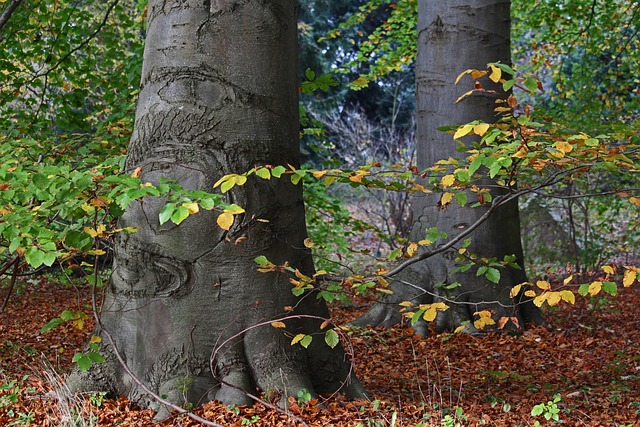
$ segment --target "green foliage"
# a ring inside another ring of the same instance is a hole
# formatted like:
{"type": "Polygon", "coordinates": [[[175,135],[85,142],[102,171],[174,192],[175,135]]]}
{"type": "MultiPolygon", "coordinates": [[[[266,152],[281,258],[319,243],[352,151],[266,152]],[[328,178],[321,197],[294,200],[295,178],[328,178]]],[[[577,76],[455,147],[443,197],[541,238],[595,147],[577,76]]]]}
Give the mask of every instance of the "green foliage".
{"type": "Polygon", "coordinates": [[[82,353],[79,352],[74,354],[72,361],[77,364],[78,368],[83,371],[87,371],[94,363],[103,363],[105,360],[103,356],[99,352],[99,347],[97,343],[90,343],[88,350],[82,353]]]}
{"type": "Polygon", "coordinates": [[[524,71],[530,71],[538,75],[549,90],[536,96],[538,108],[543,107],[558,120],[588,132],[600,132],[604,129],[610,129],[620,122],[628,122],[637,118],[637,102],[640,85],[634,71],[640,66],[639,42],[637,37],[638,27],[638,4],[624,0],[610,0],[595,2],[587,0],[570,0],[542,3],[516,0],[512,2],[512,13],[514,49],[513,55],[524,71]]]}
{"type": "MultiPolygon", "coordinates": [[[[534,406],[530,414],[535,417],[542,416],[549,421],[551,420],[556,422],[560,422],[560,418],[559,415],[561,410],[558,405],[561,401],[561,397],[559,394],[555,394],[553,399],[545,403],[541,403],[534,406]]],[[[533,426],[541,426],[540,422],[536,420],[533,426]]]]}
{"type": "MultiPolygon", "coordinates": [[[[20,399],[33,398],[36,393],[36,389],[32,387],[23,387],[19,385],[17,380],[13,379],[12,381],[0,383],[0,411],[4,412],[11,421],[6,426],[27,426],[35,421],[35,416],[32,412],[26,413],[22,412],[18,412],[13,409],[20,399]]],[[[28,374],[22,377],[22,382],[26,382],[28,379],[28,374]]]]}
{"type": "Polygon", "coordinates": [[[358,90],[368,86],[370,82],[394,72],[405,71],[410,68],[415,59],[417,47],[417,0],[402,0],[398,1],[384,0],[371,0],[360,6],[358,13],[354,13],[336,29],[327,33],[324,39],[331,39],[342,35],[342,32],[347,31],[349,35],[347,37],[350,43],[357,46],[357,52],[354,58],[349,60],[338,71],[344,73],[363,68],[367,71],[361,71],[359,77],[350,84],[351,89],[358,90]],[[361,28],[364,21],[381,11],[384,18],[378,18],[380,22],[367,36],[361,28]]]}

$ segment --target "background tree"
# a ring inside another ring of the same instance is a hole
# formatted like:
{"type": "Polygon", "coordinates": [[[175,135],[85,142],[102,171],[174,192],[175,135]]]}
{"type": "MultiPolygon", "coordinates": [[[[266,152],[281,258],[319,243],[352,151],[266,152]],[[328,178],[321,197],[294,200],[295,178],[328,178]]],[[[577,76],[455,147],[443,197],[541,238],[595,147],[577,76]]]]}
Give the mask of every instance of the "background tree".
{"type": "MultiPolygon", "coordinates": [[[[69,383],[76,389],[97,389],[126,394],[134,401],[150,404],[150,396],[119,362],[120,357],[149,389],[173,402],[201,403],[214,398],[230,404],[250,403],[257,389],[294,396],[298,391],[342,392],[363,397],[362,387],[354,376],[339,344],[326,345],[322,338],[291,346],[292,336],[321,332],[322,318],[329,316],[326,307],[311,294],[299,299],[293,296],[287,271],[258,272],[255,258],[264,256],[308,276],[314,275],[312,260],[303,242],[306,237],[301,188],[276,178],[229,190],[222,184],[228,202],[223,213],[201,212],[178,225],[161,221],[164,198],[147,198],[131,203],[119,221],[120,227],[136,227],[137,233],[118,235],[111,282],[106,291],[96,335],[102,336],[107,360],[73,376],[69,383]],[[286,332],[269,324],[287,315],[296,317],[286,320],[286,332]]],[[[210,190],[223,175],[235,179],[256,165],[298,165],[297,83],[295,5],[292,1],[244,2],[150,1],[148,12],[148,24],[140,93],[133,136],[127,154],[126,171],[159,186],[168,178],[191,190],[210,190]]],[[[183,204],[172,213],[179,216],[182,209],[198,210],[196,204],[183,204]]]]}
{"type": "MultiPolygon", "coordinates": [[[[455,143],[449,134],[437,131],[439,127],[467,123],[477,119],[487,122],[495,121],[494,112],[496,97],[486,93],[469,96],[456,103],[466,89],[453,85],[452,78],[468,68],[483,69],[488,62],[510,63],[510,47],[509,2],[471,1],[466,0],[454,2],[420,2],[418,17],[418,53],[416,67],[417,97],[417,149],[418,169],[432,168],[438,160],[459,157],[455,143]]],[[[533,320],[535,313],[524,312],[521,305],[516,305],[510,295],[511,287],[526,280],[523,268],[506,268],[496,275],[497,269],[488,270],[491,274],[477,274],[477,267],[460,272],[456,248],[412,265],[395,278],[394,294],[370,310],[355,324],[391,325],[402,318],[396,303],[409,300],[424,304],[442,301],[450,302],[449,309],[438,314],[435,322],[438,330],[449,330],[474,319],[474,313],[487,309],[494,313],[496,318],[511,318],[521,328],[524,324],[523,320],[533,320]]],[[[453,238],[471,227],[492,208],[482,200],[488,193],[479,191],[468,195],[471,204],[477,196],[482,206],[474,208],[442,202],[443,194],[437,193],[415,198],[413,203],[413,225],[411,240],[418,241],[425,239],[425,231],[433,227],[453,238]]],[[[517,199],[512,201],[498,209],[469,235],[472,241],[467,250],[481,258],[499,260],[514,254],[518,266],[523,266],[517,199]]],[[[502,194],[491,190],[492,182],[488,178],[476,183],[478,187],[490,192],[495,202],[502,194]]],[[[421,333],[427,333],[424,325],[415,327],[421,333]]]]}

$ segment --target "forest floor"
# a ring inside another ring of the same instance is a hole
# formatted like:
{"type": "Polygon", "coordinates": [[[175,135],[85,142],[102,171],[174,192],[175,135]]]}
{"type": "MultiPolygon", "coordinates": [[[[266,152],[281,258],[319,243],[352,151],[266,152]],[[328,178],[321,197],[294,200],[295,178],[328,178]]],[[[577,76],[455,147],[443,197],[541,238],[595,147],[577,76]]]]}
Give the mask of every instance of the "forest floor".
{"type": "MultiPolygon", "coordinates": [[[[277,412],[258,404],[248,409],[209,403],[196,410],[197,415],[225,426],[300,426],[294,416],[312,426],[534,426],[537,420],[542,426],[557,424],[544,418],[555,412],[563,426],[640,426],[640,285],[621,290],[615,298],[598,298],[590,302],[579,299],[575,306],[566,305],[552,312],[545,312],[547,324],[532,327],[522,334],[515,336],[491,333],[480,336],[441,334],[419,339],[407,326],[388,329],[354,329],[349,332],[356,356],[354,361],[357,374],[371,395],[372,401],[350,401],[338,396],[327,401],[293,404],[287,413],[277,412]],[[543,403],[542,414],[533,417],[532,408],[543,403]]],[[[81,351],[93,327],[88,319],[81,331],[68,322],[45,334],[39,333],[42,326],[66,309],[87,309],[89,290],[55,284],[45,277],[31,279],[12,297],[6,310],[0,317],[0,425],[63,426],[137,426],[152,425],[152,412],[130,405],[125,399],[109,400],[98,394],[65,399],[56,384],[69,369],[74,353],[81,351]]],[[[334,308],[334,315],[343,320],[354,318],[366,308],[358,307],[334,308]]],[[[159,426],[194,426],[199,424],[183,416],[175,416],[159,426]]]]}

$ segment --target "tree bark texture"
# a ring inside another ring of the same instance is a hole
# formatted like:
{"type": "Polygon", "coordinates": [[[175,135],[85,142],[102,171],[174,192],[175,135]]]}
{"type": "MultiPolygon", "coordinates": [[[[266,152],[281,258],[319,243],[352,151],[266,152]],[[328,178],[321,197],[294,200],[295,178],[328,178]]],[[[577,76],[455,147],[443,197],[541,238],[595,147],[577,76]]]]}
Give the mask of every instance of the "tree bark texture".
{"type": "MultiPolygon", "coordinates": [[[[301,188],[284,178],[267,181],[252,176],[246,184],[227,193],[228,202],[242,206],[247,212],[237,217],[229,232],[216,226],[217,212],[202,211],[177,226],[170,222],[159,225],[158,214],[165,200],[148,198],[130,204],[119,225],[137,227],[137,233],[118,236],[112,277],[101,311],[102,325],[114,336],[116,346],[134,373],[153,391],[175,402],[189,401],[195,405],[214,398],[228,404],[247,404],[252,401],[243,392],[270,391],[292,396],[302,389],[323,393],[340,390],[354,396],[365,396],[361,385],[352,373],[341,346],[330,349],[319,335],[306,350],[299,345],[290,345],[292,334],[320,332],[320,320],[286,320],[287,332],[268,326],[251,328],[258,323],[297,313],[328,317],[327,307],[313,295],[295,298],[286,274],[257,272],[254,258],[262,254],[275,263],[287,262],[309,276],[314,273],[311,257],[303,244],[306,234],[301,188]],[[294,311],[284,312],[286,306],[296,307],[294,311]],[[219,345],[237,334],[226,346],[219,345]],[[215,348],[217,357],[209,361],[215,348]]],[[[150,0],[148,11],[148,31],[135,128],[127,155],[126,173],[141,167],[141,182],[158,183],[161,177],[172,178],[186,188],[211,191],[215,182],[225,174],[246,172],[256,165],[299,165],[296,4],[294,0],[150,0]]],[[[111,355],[105,364],[95,364],[88,373],[76,372],[69,382],[77,389],[97,389],[126,394],[133,400],[154,407],[150,399],[111,355]]],[[[105,344],[107,354],[113,350],[105,344]]]]}
{"type": "MultiPolygon", "coordinates": [[[[437,1],[421,0],[419,4],[418,35],[418,52],[416,68],[417,118],[417,162],[420,170],[433,166],[439,159],[459,158],[460,154],[450,134],[438,131],[437,127],[464,124],[479,119],[490,123],[495,121],[494,111],[496,98],[485,93],[475,93],[459,102],[454,102],[469,89],[465,84],[454,85],[455,78],[466,69],[485,69],[489,62],[510,63],[510,2],[489,0],[457,0],[437,1]]],[[[513,269],[501,270],[501,280],[497,285],[482,277],[476,277],[477,268],[454,274],[456,251],[453,249],[413,265],[396,276],[393,296],[376,305],[355,324],[388,325],[398,322],[402,318],[396,303],[412,299],[418,303],[429,303],[441,300],[455,300],[446,311],[439,313],[435,321],[438,330],[450,330],[465,321],[474,320],[473,313],[488,308],[494,313],[494,319],[502,317],[515,317],[521,326],[528,320],[537,319],[537,313],[528,305],[515,306],[509,295],[511,286],[526,281],[525,271],[513,269]],[[436,284],[448,284],[460,282],[461,287],[446,291],[436,284]]],[[[482,257],[496,257],[501,260],[505,255],[516,255],[522,267],[522,251],[517,200],[496,211],[488,220],[471,234],[472,244],[468,250],[482,257]]],[[[454,202],[445,209],[438,206],[440,195],[435,193],[414,199],[412,241],[424,240],[426,228],[435,227],[453,237],[467,229],[488,210],[488,206],[475,208],[461,207],[454,202]]],[[[418,333],[427,334],[427,325],[422,323],[415,326],[418,333]]],[[[491,185],[487,177],[482,184],[491,185]]]]}

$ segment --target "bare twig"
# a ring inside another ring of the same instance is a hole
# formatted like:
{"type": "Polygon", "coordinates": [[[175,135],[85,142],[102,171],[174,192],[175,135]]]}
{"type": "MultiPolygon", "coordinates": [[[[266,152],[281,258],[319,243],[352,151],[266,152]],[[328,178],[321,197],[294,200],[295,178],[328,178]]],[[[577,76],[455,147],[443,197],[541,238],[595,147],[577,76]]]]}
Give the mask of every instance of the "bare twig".
{"type": "Polygon", "coordinates": [[[3,313],[7,305],[14,288],[18,274],[18,270],[20,265],[19,261],[20,257],[16,255],[10,262],[6,264],[0,272],[0,276],[3,274],[13,265],[13,270],[9,288],[4,299],[1,307],[0,308],[0,313],[3,313]]]}

